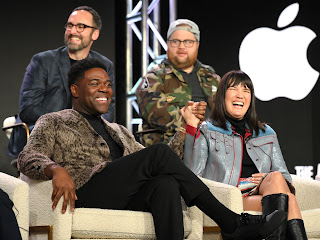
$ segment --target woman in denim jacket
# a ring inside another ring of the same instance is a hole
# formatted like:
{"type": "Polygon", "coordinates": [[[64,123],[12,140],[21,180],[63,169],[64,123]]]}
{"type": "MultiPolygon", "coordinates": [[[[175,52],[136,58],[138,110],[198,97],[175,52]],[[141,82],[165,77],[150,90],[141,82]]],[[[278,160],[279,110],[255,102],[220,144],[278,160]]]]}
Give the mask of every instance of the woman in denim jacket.
{"type": "MultiPolygon", "coordinates": [[[[221,80],[216,95],[215,106],[208,121],[204,122],[197,128],[198,122],[196,118],[193,126],[187,125],[184,155],[184,163],[197,175],[205,178],[239,187],[243,195],[244,211],[261,211],[266,215],[276,209],[285,210],[288,214],[288,222],[284,222],[268,239],[307,239],[301,214],[294,195],[294,188],[291,184],[291,178],[282,155],[275,131],[269,126],[258,121],[255,106],[255,100],[253,84],[248,75],[241,71],[230,71],[221,80]]],[[[182,115],[186,109],[182,109],[182,115]]]]}

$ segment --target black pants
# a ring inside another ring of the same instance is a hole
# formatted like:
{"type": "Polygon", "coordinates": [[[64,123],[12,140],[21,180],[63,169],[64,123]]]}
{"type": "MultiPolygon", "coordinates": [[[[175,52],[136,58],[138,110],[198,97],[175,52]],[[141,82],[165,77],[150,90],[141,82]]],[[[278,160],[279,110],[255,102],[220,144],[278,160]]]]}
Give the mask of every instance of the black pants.
{"type": "Polygon", "coordinates": [[[76,202],[76,207],[81,207],[111,209],[145,211],[151,212],[153,216],[157,239],[174,240],[183,239],[183,225],[181,201],[181,195],[188,206],[193,206],[192,201],[199,195],[208,189],[197,176],[196,176],[184,165],[180,159],[171,148],[164,144],[157,144],[140,151],[116,160],[106,166],[103,171],[95,175],[82,187],[77,192],[78,199],[76,202]]]}
{"type": "Polygon", "coordinates": [[[12,209],[13,205],[12,201],[9,198],[7,194],[1,188],[0,190],[0,239],[16,240],[20,240],[22,239],[15,215],[12,209]]]}

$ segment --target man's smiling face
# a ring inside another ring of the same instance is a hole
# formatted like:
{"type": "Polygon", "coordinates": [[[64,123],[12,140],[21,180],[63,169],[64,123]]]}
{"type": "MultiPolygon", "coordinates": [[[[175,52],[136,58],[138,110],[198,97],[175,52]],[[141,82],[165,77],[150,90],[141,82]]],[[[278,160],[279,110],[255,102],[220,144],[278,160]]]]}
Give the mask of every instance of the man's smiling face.
{"type": "Polygon", "coordinates": [[[77,111],[96,116],[106,113],[111,102],[113,93],[111,81],[106,71],[101,68],[93,68],[86,71],[83,79],[78,80],[76,83],[71,86],[72,95],[75,98],[74,101],[73,109],[77,110],[77,111]]]}
{"type": "MultiPolygon", "coordinates": [[[[72,27],[70,31],[66,29],[65,34],[65,44],[70,52],[74,52],[82,50],[88,48],[90,48],[93,42],[93,41],[97,39],[97,34],[93,34],[96,32],[99,32],[99,30],[91,28],[85,28],[83,32],[77,32],[76,27],[72,27]]],[[[74,25],[79,24],[84,24],[88,26],[93,26],[93,19],[92,15],[88,11],[82,10],[77,10],[79,11],[74,11],[70,16],[68,20],[68,23],[70,23],[74,25]]]]}

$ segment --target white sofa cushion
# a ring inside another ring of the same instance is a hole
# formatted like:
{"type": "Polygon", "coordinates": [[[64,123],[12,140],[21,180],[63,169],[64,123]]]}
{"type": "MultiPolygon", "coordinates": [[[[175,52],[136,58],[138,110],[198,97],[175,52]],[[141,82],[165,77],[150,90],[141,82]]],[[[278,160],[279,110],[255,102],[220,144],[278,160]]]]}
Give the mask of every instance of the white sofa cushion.
{"type": "Polygon", "coordinates": [[[319,239],[320,235],[319,219],[320,213],[320,208],[316,209],[313,209],[305,210],[301,212],[302,216],[302,218],[304,221],[306,230],[308,237],[308,239],[313,237],[319,239]]]}
{"type": "MultiPolygon", "coordinates": [[[[111,238],[118,239],[116,238],[141,239],[156,239],[152,215],[150,213],[144,212],[130,211],[101,209],[85,208],[77,208],[73,215],[72,234],[72,238],[111,238]]],[[[185,236],[189,235],[191,231],[191,221],[187,213],[184,210],[184,220],[185,236]]]]}

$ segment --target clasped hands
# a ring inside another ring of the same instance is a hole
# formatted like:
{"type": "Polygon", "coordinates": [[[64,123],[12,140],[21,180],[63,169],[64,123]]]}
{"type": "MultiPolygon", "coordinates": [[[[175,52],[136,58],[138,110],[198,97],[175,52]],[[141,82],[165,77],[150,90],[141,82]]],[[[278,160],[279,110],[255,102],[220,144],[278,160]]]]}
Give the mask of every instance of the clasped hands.
{"type": "Polygon", "coordinates": [[[181,109],[180,110],[182,116],[186,124],[190,125],[191,126],[196,127],[204,121],[207,103],[203,101],[199,102],[188,101],[185,106],[181,109]]]}

